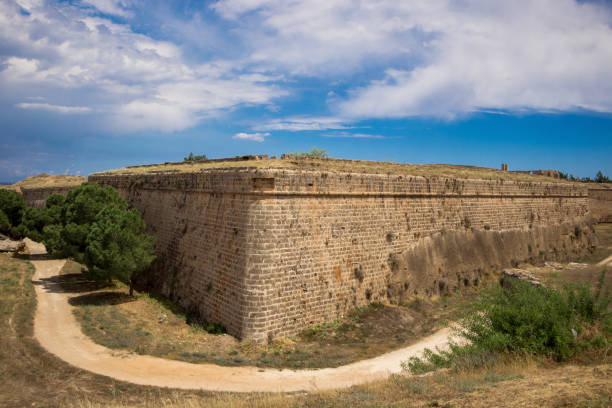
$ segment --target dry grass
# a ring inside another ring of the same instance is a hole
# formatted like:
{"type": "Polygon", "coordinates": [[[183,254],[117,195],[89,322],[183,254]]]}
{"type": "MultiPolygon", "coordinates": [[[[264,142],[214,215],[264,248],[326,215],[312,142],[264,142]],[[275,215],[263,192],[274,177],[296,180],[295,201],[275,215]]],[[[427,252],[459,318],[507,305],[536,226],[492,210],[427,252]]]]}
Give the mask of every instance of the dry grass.
{"type": "MultiPolygon", "coordinates": [[[[392,376],[390,380],[375,382],[350,389],[317,393],[275,394],[252,394],[239,397],[231,394],[218,394],[208,399],[181,395],[150,396],[137,404],[122,402],[120,395],[113,403],[112,407],[158,407],[175,408],[227,407],[231,408],[264,407],[270,408],[301,407],[473,407],[481,408],[502,407],[609,407],[612,402],[611,382],[612,368],[609,364],[589,367],[569,366],[546,368],[538,368],[536,362],[521,362],[501,364],[488,369],[463,373],[438,373],[430,376],[418,377],[392,376]]],[[[85,399],[73,403],[68,407],[91,408],[106,407],[110,405],[85,399]]]]}
{"type": "Polygon", "coordinates": [[[269,345],[258,345],[246,340],[240,341],[226,334],[220,335],[209,334],[202,325],[187,318],[181,309],[165,301],[142,293],[130,299],[127,288],[117,282],[113,288],[98,288],[94,291],[88,291],[86,286],[92,284],[82,279],[79,265],[68,262],[63,272],[72,272],[64,277],[65,290],[79,294],[71,299],[71,303],[76,306],[75,314],[84,332],[96,342],[109,348],[126,350],[131,352],[196,363],[211,363],[228,366],[246,365],[250,366],[284,368],[315,368],[334,367],[369,358],[409,345],[428,335],[465,312],[477,295],[476,289],[468,290],[461,294],[433,299],[416,298],[400,306],[373,304],[355,309],[342,319],[312,327],[293,337],[281,339],[269,345]]]}
{"type": "Polygon", "coordinates": [[[27,261],[0,254],[0,392],[0,406],[13,407],[151,407],[155,408],[202,407],[284,407],[484,407],[500,406],[509,407],[609,407],[612,401],[612,363],[600,360],[597,365],[558,365],[549,361],[507,360],[487,369],[464,372],[443,372],[425,377],[407,377],[397,376],[387,380],[335,391],[310,393],[278,394],[239,394],[176,390],[132,385],[89,373],[72,367],[43,350],[32,337],[32,320],[35,304],[33,287],[30,281],[33,269],[27,261]]]}
{"type": "Polygon", "coordinates": [[[107,171],[98,174],[142,174],[155,172],[174,173],[187,173],[213,169],[223,169],[243,167],[256,168],[270,168],[362,173],[423,176],[428,177],[446,177],[468,179],[510,180],[533,182],[569,182],[567,181],[548,177],[509,172],[504,172],[495,169],[471,166],[436,164],[425,164],[421,165],[368,161],[358,161],[335,159],[268,159],[262,160],[223,162],[201,162],[197,163],[189,162],[178,164],[154,164],[146,166],[131,167],[107,171]]]}
{"type": "Polygon", "coordinates": [[[11,185],[2,185],[0,187],[18,192],[23,188],[60,187],[64,187],[77,186],[87,181],[86,177],[79,176],[59,175],[49,175],[45,173],[29,177],[11,185]]]}

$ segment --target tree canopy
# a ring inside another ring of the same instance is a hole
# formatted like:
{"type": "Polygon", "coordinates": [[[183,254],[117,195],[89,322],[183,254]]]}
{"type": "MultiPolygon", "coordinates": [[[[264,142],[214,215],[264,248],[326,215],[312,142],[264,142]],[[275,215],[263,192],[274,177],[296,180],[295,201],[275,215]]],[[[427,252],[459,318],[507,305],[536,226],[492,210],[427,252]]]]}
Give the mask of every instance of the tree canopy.
{"type": "Polygon", "coordinates": [[[0,233],[6,234],[20,239],[17,228],[21,223],[22,217],[26,207],[24,199],[20,194],[4,189],[0,189],[0,233]]]}
{"type": "Polygon", "coordinates": [[[146,226],[139,213],[135,210],[127,210],[119,205],[114,204],[107,206],[98,213],[87,235],[84,262],[87,266],[92,277],[99,279],[114,278],[130,284],[130,295],[133,290],[133,277],[142,272],[152,263],[155,257],[153,253],[154,238],[145,232],[146,226]]]}
{"type": "Polygon", "coordinates": [[[66,196],[55,194],[48,198],[44,209],[32,208],[25,210],[25,203],[20,195],[10,192],[0,192],[0,231],[7,229],[15,234],[26,236],[44,243],[50,255],[56,257],[69,257],[86,265],[90,276],[97,280],[105,280],[116,279],[130,285],[130,294],[133,290],[133,278],[148,268],[155,258],[153,249],[154,238],[146,233],[146,226],[137,210],[129,210],[125,201],[112,187],[101,187],[94,183],[85,183],[69,192],[66,196]]]}
{"type": "Polygon", "coordinates": [[[94,183],[84,183],[80,186],[69,191],[64,200],[54,195],[47,200],[45,211],[51,220],[42,230],[43,242],[52,256],[59,257],[72,257],[78,262],[83,263],[87,244],[86,240],[92,225],[97,219],[100,212],[108,206],[115,205],[127,211],[127,205],[118,193],[111,187],[101,187],[94,183]]]}

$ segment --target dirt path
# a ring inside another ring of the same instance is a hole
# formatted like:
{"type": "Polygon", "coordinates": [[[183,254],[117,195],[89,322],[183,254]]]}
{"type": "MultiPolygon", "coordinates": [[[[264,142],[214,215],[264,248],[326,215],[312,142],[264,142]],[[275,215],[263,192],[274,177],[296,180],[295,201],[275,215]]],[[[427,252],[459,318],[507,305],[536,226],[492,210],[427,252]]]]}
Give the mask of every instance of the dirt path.
{"type": "Polygon", "coordinates": [[[597,265],[600,266],[608,265],[612,266],[612,255],[611,255],[606,258],[598,263],[597,265]]]}
{"type": "Polygon", "coordinates": [[[254,367],[227,367],[208,364],[194,364],[123,352],[113,351],[95,343],[82,333],[68,302],[69,295],[62,293],[58,284],[52,278],[58,274],[65,262],[61,260],[37,260],[32,262],[36,269],[34,280],[38,302],[34,325],[35,337],[45,349],[76,367],[120,380],[138,384],[173,388],[239,392],[320,390],[346,387],[382,378],[401,371],[401,362],[420,354],[424,348],[444,347],[448,341],[451,329],[443,329],[414,345],[370,359],[340,367],[315,370],[261,369],[254,367]]]}

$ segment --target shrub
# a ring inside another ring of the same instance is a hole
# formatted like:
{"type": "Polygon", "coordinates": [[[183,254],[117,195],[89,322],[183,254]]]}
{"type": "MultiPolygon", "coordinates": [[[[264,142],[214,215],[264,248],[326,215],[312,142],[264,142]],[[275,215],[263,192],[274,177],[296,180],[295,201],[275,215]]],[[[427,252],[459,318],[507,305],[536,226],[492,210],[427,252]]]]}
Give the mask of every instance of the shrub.
{"type": "Polygon", "coordinates": [[[226,328],[222,325],[219,323],[211,323],[206,326],[206,331],[211,334],[222,334],[226,333],[226,328]]]}
{"type": "Polygon", "coordinates": [[[423,358],[412,358],[402,366],[413,373],[423,372],[443,367],[483,366],[493,361],[502,353],[541,355],[560,360],[566,360],[574,355],[577,350],[591,342],[579,335],[609,318],[610,297],[602,292],[600,283],[598,290],[594,293],[587,286],[575,285],[567,285],[559,291],[544,287],[537,287],[521,280],[511,280],[507,289],[498,288],[486,294],[477,306],[477,311],[471,314],[460,323],[458,334],[463,341],[451,343],[449,351],[426,351],[423,358]]]}
{"type": "Polygon", "coordinates": [[[186,162],[192,161],[207,160],[207,158],[205,154],[201,155],[194,155],[191,151],[189,155],[190,156],[185,157],[184,160],[186,162]]]}
{"type": "Polygon", "coordinates": [[[296,153],[292,153],[299,159],[300,158],[311,158],[309,159],[316,158],[329,158],[328,154],[325,149],[319,149],[313,146],[311,150],[307,152],[296,153]]]}

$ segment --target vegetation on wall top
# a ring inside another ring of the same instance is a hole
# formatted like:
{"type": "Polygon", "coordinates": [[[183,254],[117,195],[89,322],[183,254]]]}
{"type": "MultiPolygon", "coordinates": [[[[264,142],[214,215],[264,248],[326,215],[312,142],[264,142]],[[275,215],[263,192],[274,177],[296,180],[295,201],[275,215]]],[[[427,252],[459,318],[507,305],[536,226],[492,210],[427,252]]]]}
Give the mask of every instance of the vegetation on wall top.
{"type": "Polygon", "coordinates": [[[194,155],[193,152],[189,152],[191,153],[186,157],[184,159],[185,162],[191,162],[196,161],[207,160],[207,156],[205,154],[199,155],[194,155]]]}
{"type": "Polygon", "coordinates": [[[612,183],[612,179],[604,175],[602,171],[598,171],[594,179],[587,177],[579,178],[581,177],[576,177],[572,174],[560,172],[560,178],[566,180],[572,181],[576,181],[588,183],[612,183]]]}

